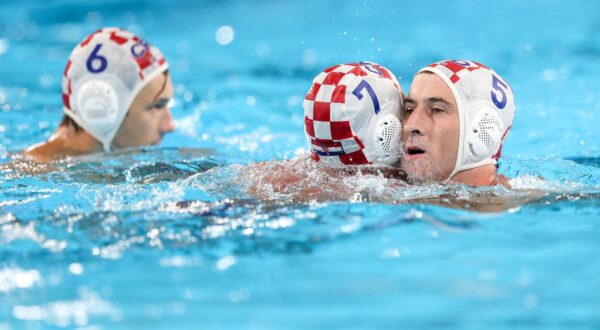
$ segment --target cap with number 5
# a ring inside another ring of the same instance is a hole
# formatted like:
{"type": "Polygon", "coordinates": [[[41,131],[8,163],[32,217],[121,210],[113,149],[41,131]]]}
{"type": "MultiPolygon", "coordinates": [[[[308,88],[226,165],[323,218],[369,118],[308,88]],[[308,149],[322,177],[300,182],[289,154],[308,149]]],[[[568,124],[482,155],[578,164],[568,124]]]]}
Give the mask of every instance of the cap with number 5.
{"type": "Polygon", "coordinates": [[[132,33],[118,28],[103,28],[91,34],[75,47],[70,56],[65,69],[62,82],[62,96],[64,113],[95,138],[100,141],[106,151],[110,150],[111,143],[119,128],[131,104],[141,89],[155,77],[167,70],[168,65],[164,57],[157,48],[149,44],[132,33]]]}
{"type": "Polygon", "coordinates": [[[488,164],[496,164],[502,149],[502,144],[511,128],[515,113],[515,106],[513,93],[508,83],[494,71],[485,65],[473,61],[461,60],[447,60],[430,64],[418,72],[428,71],[438,75],[450,88],[455,98],[459,116],[460,129],[458,153],[454,169],[448,179],[458,172],[488,164]]]}

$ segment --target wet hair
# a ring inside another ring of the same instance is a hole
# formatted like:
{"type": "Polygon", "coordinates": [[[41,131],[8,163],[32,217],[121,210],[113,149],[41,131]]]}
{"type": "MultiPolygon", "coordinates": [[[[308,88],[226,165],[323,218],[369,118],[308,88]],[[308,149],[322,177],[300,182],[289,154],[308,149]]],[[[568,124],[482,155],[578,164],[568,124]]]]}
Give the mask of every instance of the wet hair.
{"type": "Polygon", "coordinates": [[[73,127],[76,132],[79,132],[83,130],[73,119],[65,114],[62,119],[59,125],[59,127],[73,127]]]}
{"type": "MultiPolygon", "coordinates": [[[[77,132],[83,131],[83,128],[78,124],[70,117],[65,114],[64,114],[59,125],[59,127],[71,127],[77,132]]],[[[163,92],[166,87],[168,79],[169,74],[169,70],[167,69],[162,73],[165,77],[165,79],[160,89],[154,98],[155,99],[163,92]]]]}

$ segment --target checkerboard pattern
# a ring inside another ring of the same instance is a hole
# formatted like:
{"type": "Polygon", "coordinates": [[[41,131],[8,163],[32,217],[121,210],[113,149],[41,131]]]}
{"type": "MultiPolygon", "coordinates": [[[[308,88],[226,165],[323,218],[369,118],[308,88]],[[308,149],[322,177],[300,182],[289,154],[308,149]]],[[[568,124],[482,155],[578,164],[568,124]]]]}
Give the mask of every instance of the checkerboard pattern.
{"type": "Polygon", "coordinates": [[[488,67],[482,64],[473,61],[457,60],[448,60],[431,64],[429,67],[437,68],[446,74],[449,78],[451,82],[455,84],[463,77],[470,72],[477,70],[482,68],[489,69],[488,67]]]}
{"type": "Polygon", "coordinates": [[[380,77],[389,79],[398,87],[388,70],[374,63],[352,63],[332,66],[321,73],[314,79],[311,88],[304,99],[305,119],[305,130],[310,140],[313,159],[320,161],[324,157],[328,157],[327,162],[339,165],[358,165],[370,163],[363,151],[364,147],[363,143],[353,130],[351,123],[345,116],[345,108],[350,105],[347,102],[347,87],[344,83],[344,78],[348,75],[359,77],[376,74],[380,77]]]}

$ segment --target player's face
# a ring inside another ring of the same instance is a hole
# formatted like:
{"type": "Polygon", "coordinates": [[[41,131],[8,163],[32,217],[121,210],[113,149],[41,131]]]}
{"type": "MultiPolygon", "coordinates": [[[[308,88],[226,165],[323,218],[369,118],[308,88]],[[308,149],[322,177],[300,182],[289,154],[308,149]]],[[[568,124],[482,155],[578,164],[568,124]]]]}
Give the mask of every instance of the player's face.
{"type": "Polygon", "coordinates": [[[448,178],[452,172],[456,163],[460,131],[458,111],[455,99],[450,89],[440,77],[434,74],[421,73],[416,75],[411,86],[409,94],[404,103],[404,112],[402,138],[404,153],[402,157],[402,166],[409,176],[418,179],[442,181],[448,178]]]}
{"type": "Polygon", "coordinates": [[[160,143],[164,135],[175,130],[175,125],[168,104],[173,97],[173,84],[168,74],[163,74],[156,77],[141,90],[133,102],[113,142],[116,147],[121,148],[152,145],[160,143]]]}

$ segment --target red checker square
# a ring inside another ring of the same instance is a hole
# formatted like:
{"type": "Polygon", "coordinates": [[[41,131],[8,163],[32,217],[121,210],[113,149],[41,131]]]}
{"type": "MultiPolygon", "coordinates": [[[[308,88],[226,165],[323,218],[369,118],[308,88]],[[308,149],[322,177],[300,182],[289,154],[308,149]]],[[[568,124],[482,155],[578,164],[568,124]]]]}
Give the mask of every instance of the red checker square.
{"type": "Polygon", "coordinates": [[[346,85],[337,85],[334,90],[332,94],[332,98],[331,101],[333,103],[345,103],[346,85]]]}
{"type": "Polygon", "coordinates": [[[314,101],[319,90],[321,85],[316,83],[313,83],[312,87],[306,95],[305,98],[307,100],[314,101]]]}
{"type": "Polygon", "coordinates": [[[63,104],[66,108],[71,109],[70,106],[70,100],[69,95],[63,93],[62,96],[63,104]]]}
{"type": "Polygon", "coordinates": [[[369,164],[368,159],[367,161],[366,157],[362,151],[363,150],[361,150],[348,154],[340,155],[339,157],[341,162],[346,165],[358,165],[369,164]]]}
{"type": "Polygon", "coordinates": [[[460,80],[460,77],[458,75],[454,74],[450,77],[451,82],[455,83],[460,80]]]}
{"type": "Polygon", "coordinates": [[[464,69],[465,69],[465,67],[456,63],[452,61],[447,61],[443,63],[443,65],[455,73],[464,69]]]}
{"type": "Polygon", "coordinates": [[[128,41],[128,39],[117,35],[116,32],[112,32],[110,36],[110,40],[114,41],[115,42],[120,45],[121,45],[128,41]]]}
{"type": "Polygon", "coordinates": [[[139,67],[143,70],[154,63],[154,57],[153,57],[148,49],[146,49],[146,50],[142,56],[138,58],[136,58],[136,61],[139,67]]]}
{"type": "Polygon", "coordinates": [[[339,121],[337,122],[331,122],[331,135],[333,140],[341,140],[346,139],[353,138],[354,134],[353,133],[349,122],[347,121],[339,121]]]}
{"type": "Polygon", "coordinates": [[[71,66],[72,62],[73,61],[69,60],[65,68],[64,72],[64,76],[67,76],[68,74],[68,72],[71,66]]]}
{"type": "Polygon", "coordinates": [[[312,137],[315,137],[314,126],[314,121],[311,119],[305,116],[304,120],[305,122],[305,130],[308,135],[312,137]]]}
{"type": "Polygon", "coordinates": [[[328,102],[314,102],[313,109],[313,119],[319,121],[330,121],[330,105],[332,105],[328,102]]]}
{"type": "Polygon", "coordinates": [[[381,71],[384,78],[391,79],[391,75],[389,71],[386,69],[378,65],[375,65],[375,67],[381,71]]]}
{"type": "Polygon", "coordinates": [[[367,74],[368,73],[364,72],[360,66],[357,66],[349,72],[357,76],[366,76],[367,74]]]}
{"type": "Polygon", "coordinates": [[[345,74],[346,73],[340,72],[331,72],[326,76],[322,83],[324,85],[337,85],[341,79],[345,74]]]}

